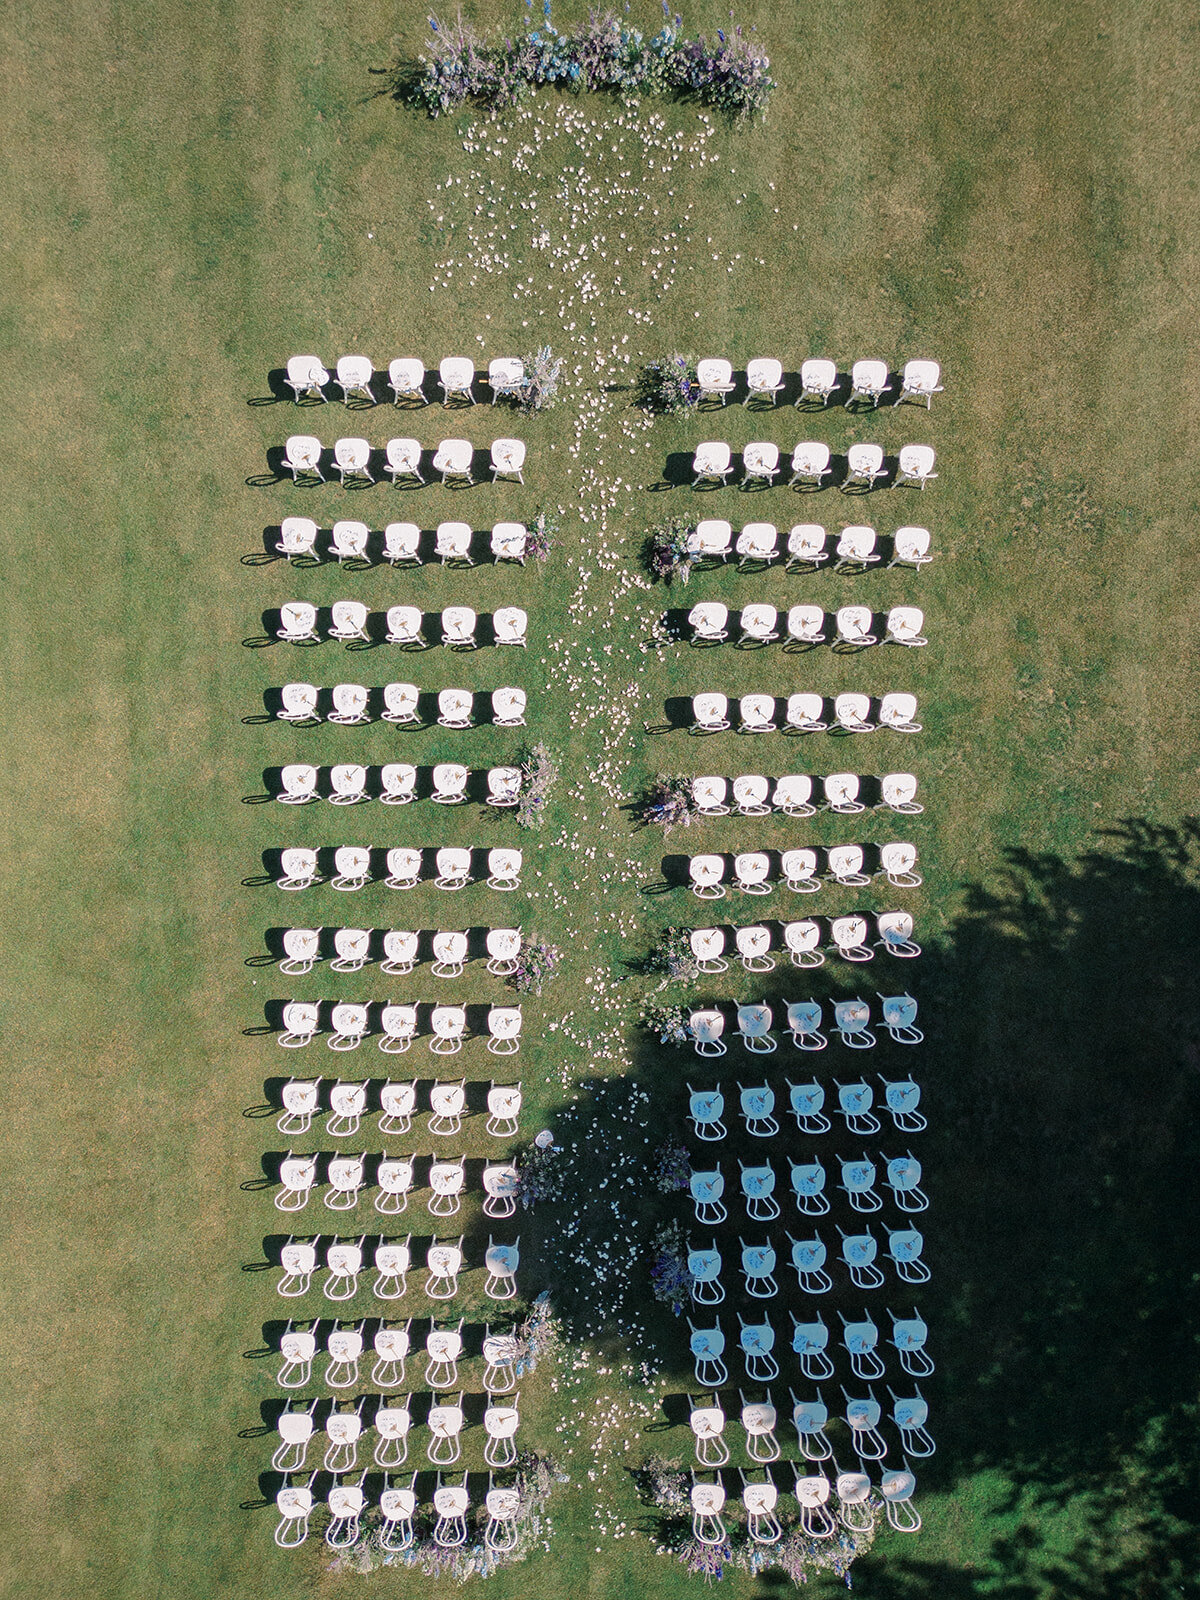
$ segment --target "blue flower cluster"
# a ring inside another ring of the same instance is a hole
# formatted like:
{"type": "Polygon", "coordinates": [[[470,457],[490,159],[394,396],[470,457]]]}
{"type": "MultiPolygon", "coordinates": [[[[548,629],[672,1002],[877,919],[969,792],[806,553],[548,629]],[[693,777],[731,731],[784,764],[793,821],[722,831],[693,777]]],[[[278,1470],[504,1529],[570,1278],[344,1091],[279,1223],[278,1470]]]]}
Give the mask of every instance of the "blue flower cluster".
{"type": "Polygon", "coordinates": [[[511,36],[497,31],[485,37],[461,20],[451,26],[431,16],[431,52],[397,71],[398,92],[432,116],[453,112],[469,102],[488,107],[514,105],[533,87],[550,83],[575,93],[604,91],[687,95],[741,118],[764,112],[773,86],[766,54],[737,28],[730,36],[720,29],[714,42],[701,36],[683,37],[681,18],[665,9],[667,21],[651,38],[610,12],[595,13],[570,31],[559,33],[550,20],[551,0],[543,0],[544,22],[511,36]]]}

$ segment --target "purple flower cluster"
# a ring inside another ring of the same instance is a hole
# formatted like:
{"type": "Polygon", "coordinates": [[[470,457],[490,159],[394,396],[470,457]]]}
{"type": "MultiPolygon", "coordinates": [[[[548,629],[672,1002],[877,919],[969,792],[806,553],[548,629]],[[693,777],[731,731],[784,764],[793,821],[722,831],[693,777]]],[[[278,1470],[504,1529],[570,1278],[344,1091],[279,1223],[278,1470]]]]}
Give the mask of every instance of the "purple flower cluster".
{"type": "Polygon", "coordinates": [[[539,827],[542,822],[546,805],[559,775],[558,763],[549,748],[542,742],[533,745],[521,764],[521,785],[516,808],[517,825],[527,828],[539,827]]]}
{"type": "Polygon", "coordinates": [[[682,36],[682,18],[667,11],[665,26],[649,38],[612,11],[595,12],[571,30],[561,33],[551,24],[549,0],[544,0],[542,23],[528,18],[523,32],[480,34],[460,17],[453,26],[431,16],[430,52],[398,67],[394,75],[396,94],[434,117],[453,112],[469,101],[487,108],[517,104],[535,85],[553,84],[572,92],[653,93],[692,97],[741,119],[764,112],[773,86],[767,55],[736,28],[731,36],[719,29],[715,40],[682,36]]]}
{"type": "Polygon", "coordinates": [[[675,827],[687,827],[697,813],[692,792],[691,779],[683,774],[658,773],[651,783],[642,800],[639,814],[642,824],[661,826],[667,835],[675,827]]]}
{"type": "Polygon", "coordinates": [[[691,1173],[691,1165],[687,1149],[676,1141],[662,1145],[657,1149],[653,1178],[656,1189],[663,1193],[683,1192],[688,1189],[691,1173]]]}
{"type": "Polygon", "coordinates": [[[525,546],[526,556],[542,564],[546,561],[551,551],[558,542],[556,537],[559,527],[558,521],[542,508],[528,525],[525,546]]]}
{"type": "Polygon", "coordinates": [[[651,1290],[656,1300],[669,1306],[675,1316],[680,1316],[690,1301],[694,1279],[687,1266],[685,1249],[678,1221],[672,1221],[659,1227],[651,1240],[650,1271],[651,1290]]]}
{"type": "Polygon", "coordinates": [[[560,948],[544,940],[534,940],[523,944],[512,974],[508,980],[510,986],[519,992],[540,995],[544,984],[558,975],[563,953],[560,948]]]}
{"type": "Polygon", "coordinates": [[[647,534],[645,549],[645,563],[652,576],[668,583],[677,578],[686,586],[697,558],[690,546],[690,540],[696,525],[681,518],[674,518],[650,529],[647,534]]]}
{"type": "Polygon", "coordinates": [[[641,369],[635,384],[635,404],[647,411],[658,414],[684,414],[694,410],[698,402],[699,392],[695,367],[690,358],[677,353],[646,364],[641,369]]]}

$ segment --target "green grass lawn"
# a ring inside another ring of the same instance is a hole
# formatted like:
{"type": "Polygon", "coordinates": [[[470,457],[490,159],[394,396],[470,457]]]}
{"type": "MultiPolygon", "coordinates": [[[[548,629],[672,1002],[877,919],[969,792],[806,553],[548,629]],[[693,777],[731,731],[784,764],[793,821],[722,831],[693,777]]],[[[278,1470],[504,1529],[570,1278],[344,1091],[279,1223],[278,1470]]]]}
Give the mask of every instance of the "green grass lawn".
{"type": "MultiPolygon", "coordinates": [[[[325,1576],[318,1549],[277,1552],[268,1468],[279,1300],[264,1265],[281,1219],[257,1180],[282,1141],[257,1109],[284,1072],[263,1006],[287,998],[502,1000],[494,979],[283,978],[260,964],[266,931],[293,922],[462,927],[516,920],[564,947],[565,976],[525,1006],[523,1138],[553,1126],[573,1175],[569,1200],[521,1218],[524,1293],[549,1287],[567,1322],[563,1358],[524,1391],[522,1442],[555,1454],[572,1480],[552,1501],[550,1550],[489,1581],[494,1596],[680,1596],[698,1583],[651,1549],[657,1530],[630,1474],[653,1451],[686,1460],[687,1347],[636,1260],[658,1218],[683,1210],[649,1190],[644,1154],[684,1128],[686,1058],[649,1042],[635,1016],[657,982],[635,970],[664,924],[702,920],[685,889],[654,895],[666,854],[911,837],[921,850],[917,970],[822,968],[818,995],[911,986],[921,1005],[930,1284],[921,1297],[939,1370],[926,1385],[939,1452],[920,1475],[921,1536],[881,1535],[854,1580],[874,1600],[1143,1596],[1194,1593],[1197,1549],[1186,1487],[1196,1448],[1197,833],[1195,393],[1198,197],[1192,105],[1198,25],[1184,6],[751,5],[779,84],[766,125],[737,130],[689,105],[534,98],[517,116],[426,123],[378,92],[395,49],[419,49],[427,24],[415,6],[200,8],[150,0],[135,8],[19,7],[4,18],[6,472],[8,733],[3,769],[6,1435],[11,1441],[0,1585],[4,1595],[255,1599],[452,1592],[411,1573],[325,1576]],[[665,515],[849,522],[861,513],[831,488],[812,498],[661,487],[702,438],[933,443],[941,476],[929,489],[872,495],[862,520],[928,523],[937,557],[923,573],[700,574],[684,589],[650,588],[638,558],[646,526],[665,515]],[[288,760],[496,764],[520,753],[521,733],[288,728],[260,721],[264,692],[295,678],[529,690],[529,733],[560,753],[564,779],[541,832],[463,809],[253,805],[266,771],[288,760]],[[931,411],[728,413],[646,425],[627,388],[641,362],[675,348],[732,359],[934,355],[947,385],[931,411]],[[296,411],[269,382],[291,352],[495,356],[541,343],[568,357],[565,402],[548,415],[296,411]],[[544,568],[345,572],[248,563],[282,515],[491,522],[557,507],[562,541],[544,568]],[[664,842],[628,809],[655,771],[833,771],[918,773],[923,817],[705,822],[664,842]],[[519,433],[530,445],[524,484],[407,495],[255,484],[290,431],[384,439],[410,428],[422,441],[519,433]],[[703,600],[922,605],[930,647],[851,656],[642,647],[662,611],[703,600]],[[525,893],[304,895],[244,885],[285,843],[523,844],[525,893]],[[284,599],[527,608],[530,649],[467,655],[243,648],[284,599]],[[646,734],[680,695],[808,688],[916,691],[924,733],[845,742],[646,734]]],[[[510,1074],[474,1040],[459,1060],[474,1083],[510,1074]]],[[[783,1592],[771,1574],[727,1579],[731,1600],[783,1592]]],[[[483,1320],[479,1271],[465,1278],[462,1311],[483,1320]]],[[[336,1073],[318,1044],[296,1071],[336,1073]]],[[[711,31],[725,14],[707,3],[686,18],[711,31]]],[[[732,975],[697,995],[748,997],[732,975]]],[[[489,1153],[478,1117],[461,1148],[489,1153]]],[[[465,1222],[477,1264],[487,1220],[465,1222]]],[[[768,998],[797,992],[778,968],[768,998]]]]}

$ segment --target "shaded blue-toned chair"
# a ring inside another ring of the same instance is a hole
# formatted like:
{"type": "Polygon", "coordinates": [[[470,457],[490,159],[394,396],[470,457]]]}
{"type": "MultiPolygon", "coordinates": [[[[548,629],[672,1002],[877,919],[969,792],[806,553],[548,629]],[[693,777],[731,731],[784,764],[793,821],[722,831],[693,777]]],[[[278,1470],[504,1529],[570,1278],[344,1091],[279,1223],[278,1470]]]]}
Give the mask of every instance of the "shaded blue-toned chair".
{"type": "Polygon", "coordinates": [[[780,1215],[780,1204],[774,1197],[776,1174],[770,1162],[760,1166],[748,1167],[739,1161],[742,1193],[745,1200],[747,1215],[751,1221],[772,1221],[780,1215]]]}
{"type": "Polygon", "coordinates": [[[690,1333],[689,1348],[694,1360],[697,1385],[707,1390],[720,1388],[728,1383],[728,1371],[723,1359],[725,1348],[725,1337],[718,1320],[711,1329],[696,1328],[689,1317],[688,1322],[690,1333]]]}
{"type": "Polygon", "coordinates": [[[689,1117],[693,1123],[696,1137],[702,1141],[713,1142],[725,1139],[727,1130],[721,1120],[724,1110],[724,1098],[718,1087],[708,1091],[695,1091],[689,1083],[689,1117]]]}
{"type": "Polygon", "coordinates": [[[787,1023],[794,1045],[799,1049],[813,1051],[824,1049],[829,1041],[821,1032],[822,1010],[818,1001],[810,1000],[787,1003],[787,1023]]]}
{"type": "Polygon", "coordinates": [[[864,1321],[850,1322],[839,1310],[839,1315],[843,1324],[843,1343],[848,1353],[854,1376],[865,1381],[872,1381],[883,1376],[885,1371],[884,1363],[878,1352],[879,1328],[864,1310],[864,1321]]]}
{"type": "Polygon", "coordinates": [[[887,1444],[878,1429],[881,1414],[880,1405],[871,1392],[864,1398],[853,1398],[843,1385],[842,1392],[846,1402],[845,1419],[851,1430],[854,1448],[860,1460],[882,1461],[886,1454],[887,1444]]]}
{"type": "Polygon", "coordinates": [[[769,1320],[765,1318],[760,1324],[748,1324],[739,1313],[740,1333],[740,1344],[743,1354],[747,1377],[751,1382],[768,1383],[779,1375],[779,1367],[773,1355],[775,1332],[769,1320]]]}
{"type": "Polygon", "coordinates": [[[691,1293],[694,1303],[701,1305],[713,1305],[721,1303],[725,1298],[725,1290],[720,1281],[722,1259],[715,1240],[709,1249],[688,1249],[687,1268],[692,1280],[691,1293]]]}
{"type": "Polygon", "coordinates": [[[828,1292],[832,1287],[832,1280],[824,1269],[827,1253],[826,1244],[817,1236],[804,1240],[796,1240],[788,1233],[788,1240],[792,1245],[792,1264],[797,1273],[801,1291],[807,1294],[820,1294],[828,1292]]]}
{"type": "Polygon", "coordinates": [[[700,1224],[707,1226],[717,1225],[726,1220],[727,1212],[722,1200],[724,1189],[724,1178],[719,1166],[713,1170],[693,1172],[689,1180],[689,1190],[694,1204],[696,1220],[700,1224]]]}
{"type": "Polygon", "coordinates": [[[916,1044],[923,1040],[924,1034],[914,1025],[918,1010],[916,999],[907,994],[889,997],[879,994],[882,1004],[884,1025],[895,1043],[916,1044]]]}
{"type": "Polygon", "coordinates": [[[869,1029],[870,1012],[868,1003],[857,997],[853,999],[835,1002],[835,1030],[848,1048],[863,1049],[873,1047],[877,1038],[869,1029]]]}
{"type": "Polygon", "coordinates": [[[842,1239],[842,1260],[848,1269],[853,1285],[860,1290],[871,1290],[881,1287],[885,1276],[875,1264],[878,1248],[878,1242],[869,1230],[861,1234],[847,1235],[839,1228],[842,1239]]]}
{"type": "Polygon", "coordinates": [[[917,1110],[921,1097],[921,1087],[911,1078],[906,1080],[890,1081],[880,1076],[880,1081],[884,1084],[886,1106],[898,1131],[907,1132],[922,1132],[927,1126],[927,1118],[917,1110]]]}
{"type": "Polygon", "coordinates": [[[800,1322],[792,1312],[793,1331],[792,1348],[798,1357],[802,1375],[813,1382],[832,1377],[834,1370],[833,1364],[827,1353],[829,1329],[820,1317],[815,1321],[800,1322]]]}
{"type": "Polygon", "coordinates": [[[889,1235],[888,1251],[899,1278],[907,1283],[923,1283],[929,1281],[930,1269],[921,1258],[923,1247],[923,1236],[915,1229],[893,1231],[889,1235]]]}
{"type": "Polygon", "coordinates": [[[791,1163],[791,1180],[795,1202],[799,1212],[806,1215],[822,1215],[828,1213],[830,1206],[829,1201],[824,1192],[826,1181],[826,1171],[820,1160],[808,1163],[791,1163]]]}
{"type": "Polygon", "coordinates": [[[807,1461],[823,1461],[832,1458],[832,1448],[824,1430],[828,1417],[828,1409],[818,1390],[816,1399],[799,1400],[793,1391],[789,1390],[789,1395],[792,1402],[792,1419],[797,1432],[800,1449],[807,1461]]]}
{"type": "Polygon", "coordinates": [[[873,1090],[864,1080],[844,1085],[835,1080],[838,1091],[839,1113],[844,1118],[849,1132],[865,1137],[879,1133],[881,1125],[873,1112],[873,1090]]]}
{"type": "Polygon", "coordinates": [[[888,1313],[893,1325],[891,1342],[898,1352],[901,1365],[906,1373],[919,1378],[931,1375],[936,1366],[926,1350],[928,1327],[915,1308],[910,1318],[899,1318],[889,1309],[888,1313]]]}
{"type": "Polygon", "coordinates": [[[773,1053],[777,1048],[777,1042],[770,1031],[773,1021],[771,1008],[763,1002],[741,1004],[737,1008],[737,1024],[741,1041],[744,1047],[752,1053],[773,1053]]]}
{"type": "Polygon", "coordinates": [[[744,1089],[739,1082],[740,1107],[747,1131],[751,1136],[758,1138],[771,1138],[778,1134],[779,1126],[773,1114],[775,1105],[775,1092],[766,1084],[744,1089]]]}
{"type": "Polygon", "coordinates": [[[910,1213],[917,1213],[926,1210],[929,1204],[928,1198],[919,1186],[922,1173],[921,1164],[910,1152],[904,1156],[887,1160],[887,1184],[891,1188],[896,1205],[900,1210],[910,1213]]]}
{"type": "Polygon", "coordinates": [[[784,1080],[788,1083],[790,1108],[801,1132],[811,1135],[823,1134],[830,1130],[831,1124],[822,1111],[825,1100],[825,1088],[814,1080],[803,1084],[794,1084],[789,1080],[784,1080]]]}
{"type": "Polygon", "coordinates": [[[776,1267],[776,1252],[769,1240],[761,1244],[748,1245],[739,1237],[742,1252],[741,1260],[745,1283],[745,1292],[752,1298],[761,1299],[774,1298],[778,1293],[778,1285],[773,1275],[776,1267]]]}
{"type": "Polygon", "coordinates": [[[882,1209],[882,1198],[874,1187],[876,1179],[876,1166],[866,1155],[857,1160],[838,1157],[841,1167],[841,1188],[847,1195],[851,1208],[861,1213],[872,1213],[882,1209]]]}
{"type": "Polygon", "coordinates": [[[914,1394],[910,1397],[900,1397],[888,1386],[893,1402],[893,1420],[900,1433],[903,1452],[916,1458],[930,1457],[935,1453],[936,1445],[925,1425],[928,1419],[928,1405],[918,1389],[914,1388],[914,1394]]]}

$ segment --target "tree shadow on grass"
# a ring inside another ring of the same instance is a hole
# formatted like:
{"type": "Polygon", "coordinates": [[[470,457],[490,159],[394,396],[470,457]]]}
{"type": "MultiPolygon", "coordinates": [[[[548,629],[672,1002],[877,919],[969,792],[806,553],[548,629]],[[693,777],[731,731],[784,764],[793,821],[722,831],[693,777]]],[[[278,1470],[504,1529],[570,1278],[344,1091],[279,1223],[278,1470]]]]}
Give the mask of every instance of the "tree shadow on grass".
{"type": "MultiPolygon", "coordinates": [[[[736,1042],[716,1064],[640,1036],[631,1077],[587,1081],[555,1131],[570,1173],[564,1200],[535,1209],[523,1226],[529,1261],[555,1282],[555,1300],[573,1334],[637,1354],[654,1350],[675,1388],[694,1388],[685,1324],[649,1297],[644,1252],[657,1223],[675,1216],[700,1240],[686,1197],[657,1194],[644,1161],[665,1138],[684,1137],[699,1165],[720,1153],[731,1220],[717,1231],[730,1285],[737,1284],[737,1235],[764,1231],[746,1221],[737,1199],[737,1157],[772,1156],[785,1215],[770,1230],[813,1231],[788,1210],[786,1156],[808,1148],[829,1167],[833,1212],[819,1224],[835,1243],[837,1156],[858,1151],[843,1129],[802,1141],[789,1123],[775,1141],[749,1141],[739,1124],[736,1083],[770,1083],[786,1109],[786,1078],[917,1077],[930,1127],[916,1136],[885,1128],[868,1145],[891,1156],[910,1147],[922,1162],[932,1208],[920,1219],[933,1279],[918,1291],[893,1285],[869,1297],[876,1321],[919,1300],[938,1370],[923,1383],[938,1454],[917,1464],[920,1483],[952,1492],[979,1470],[1003,1471],[1025,1492],[994,1513],[1016,1529],[993,1541],[991,1578],[920,1561],[918,1543],[865,1559],[859,1571],[883,1600],[982,1596],[1000,1569],[1009,1595],[1105,1596],[1186,1593],[1200,1555],[1187,1489],[1200,1426],[1195,1399],[1200,1373],[1196,1327],[1200,1130],[1200,823],[1168,827],[1128,819],[1075,861],[1013,849],[999,883],[970,889],[962,915],[910,971],[880,956],[864,973],[832,963],[811,972],[731,973],[679,992],[682,1001],[766,999],[780,1024],[786,999],[897,992],[909,985],[920,1000],[924,1045],[801,1055],[783,1041],[775,1056],[749,1056],[736,1042]],[[720,1146],[697,1147],[685,1129],[687,1082],[706,1087],[722,1081],[730,1138],[720,1146]],[[1043,1547],[1035,1517],[1070,1505],[1089,1525],[1069,1551],[1043,1547]]],[[[785,1382],[797,1382],[786,1311],[821,1312],[837,1339],[837,1312],[864,1302],[840,1280],[821,1302],[802,1301],[781,1258],[779,1299],[770,1303],[785,1382]]],[[[735,1291],[722,1309],[732,1384],[739,1380],[735,1291]]],[[[888,1362],[888,1379],[900,1393],[912,1387],[888,1362]]]]}

